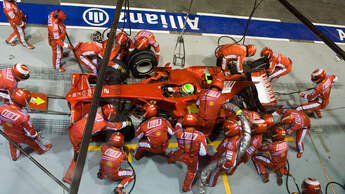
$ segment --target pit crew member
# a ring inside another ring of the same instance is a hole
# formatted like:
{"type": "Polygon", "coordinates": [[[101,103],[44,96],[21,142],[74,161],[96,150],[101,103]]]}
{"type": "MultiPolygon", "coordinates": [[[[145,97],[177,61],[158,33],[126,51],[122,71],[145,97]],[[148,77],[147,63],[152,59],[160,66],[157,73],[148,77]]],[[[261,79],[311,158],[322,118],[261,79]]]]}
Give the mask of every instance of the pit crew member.
{"type": "Polygon", "coordinates": [[[318,118],[322,118],[321,111],[319,110],[324,109],[328,106],[329,102],[329,99],[331,91],[333,84],[338,80],[337,76],[333,75],[327,75],[324,69],[316,69],[311,75],[311,81],[317,84],[310,94],[300,93],[299,96],[309,101],[308,102],[308,103],[300,105],[295,110],[302,111],[310,110],[315,112],[318,118]]]}
{"type": "Polygon", "coordinates": [[[277,183],[280,187],[282,185],[283,181],[282,177],[286,172],[285,166],[286,164],[288,149],[288,145],[286,141],[284,141],[286,134],[285,130],[278,127],[275,127],[273,136],[272,137],[273,142],[271,142],[261,148],[260,151],[264,152],[268,152],[268,155],[266,156],[259,154],[253,155],[252,160],[255,166],[258,173],[262,178],[265,183],[269,181],[269,175],[266,170],[267,167],[270,171],[274,171],[277,175],[277,183]]]}
{"type": "Polygon", "coordinates": [[[26,15],[22,13],[22,12],[17,5],[15,0],[3,0],[3,9],[4,13],[7,17],[9,23],[14,30],[14,32],[7,38],[6,43],[12,46],[16,46],[16,39],[18,39],[23,46],[29,49],[34,49],[35,47],[27,42],[25,38],[25,31],[26,19],[26,15]]]}
{"type": "Polygon", "coordinates": [[[120,50],[119,53],[120,53],[117,58],[118,59],[125,62],[129,60],[129,58],[130,54],[134,51],[135,47],[134,43],[133,42],[129,37],[127,33],[123,32],[121,32],[117,34],[116,39],[117,44],[121,45],[120,46],[120,50]]]}
{"type": "Polygon", "coordinates": [[[290,135],[295,132],[296,134],[296,148],[298,152],[297,155],[298,158],[301,158],[304,151],[304,149],[303,140],[307,132],[310,129],[311,123],[309,118],[303,111],[291,110],[284,109],[282,110],[277,111],[282,114],[282,117],[278,125],[285,129],[288,135],[290,135]]]}
{"type": "Polygon", "coordinates": [[[291,72],[292,68],[292,63],[291,59],[279,53],[276,53],[272,51],[272,49],[266,47],[262,49],[261,53],[261,57],[267,57],[269,60],[269,67],[267,70],[269,81],[271,81],[280,77],[286,75],[291,72]]]}
{"type": "MultiPolygon", "coordinates": [[[[0,106],[0,119],[3,130],[6,135],[18,144],[26,144],[35,150],[38,154],[42,154],[46,152],[52,148],[52,144],[43,145],[43,144],[40,140],[40,136],[34,127],[31,122],[30,116],[26,113],[21,110],[28,105],[31,99],[31,92],[25,89],[21,88],[16,88],[11,94],[11,98],[13,103],[6,103],[0,106]]],[[[16,161],[20,155],[20,151],[13,145],[9,142],[10,153],[13,161],[16,161]]]]}
{"type": "MultiPolygon", "coordinates": [[[[248,57],[254,56],[256,52],[256,47],[253,45],[244,45],[236,44],[230,43],[232,44],[228,44],[224,45],[217,49],[216,53],[217,61],[217,67],[219,63],[223,71],[230,70],[231,64],[234,64],[236,68],[237,73],[242,73],[243,71],[243,66],[245,62],[245,58],[248,57]]],[[[235,72],[231,73],[234,74],[234,73],[235,72]]]]}
{"type": "Polygon", "coordinates": [[[207,153],[207,144],[206,139],[203,133],[195,129],[198,124],[198,120],[196,114],[191,113],[184,116],[181,125],[181,118],[175,127],[175,134],[177,138],[178,142],[178,149],[169,153],[168,160],[169,164],[173,162],[180,161],[186,164],[188,168],[182,189],[185,192],[190,190],[193,181],[198,169],[199,155],[204,157],[207,153]]]}
{"type": "Polygon", "coordinates": [[[136,49],[140,50],[144,50],[149,49],[152,47],[154,48],[157,62],[157,64],[159,64],[160,52],[160,47],[154,36],[152,32],[145,30],[140,30],[134,38],[134,42],[133,40],[136,49]]]}
{"type": "Polygon", "coordinates": [[[49,44],[52,48],[52,52],[53,54],[52,58],[53,66],[54,69],[58,69],[60,72],[64,72],[65,70],[62,66],[61,59],[62,61],[63,55],[63,47],[67,48],[71,50],[74,48],[70,45],[64,42],[66,35],[66,28],[63,22],[65,21],[66,17],[65,13],[61,10],[57,10],[52,12],[48,15],[48,38],[49,44]]]}
{"type": "Polygon", "coordinates": [[[146,104],[143,108],[145,112],[144,115],[144,120],[138,127],[136,131],[136,136],[139,140],[138,144],[134,153],[135,160],[140,160],[144,152],[149,152],[157,154],[165,154],[165,152],[168,147],[169,142],[168,141],[168,132],[170,135],[174,135],[173,128],[168,120],[161,117],[157,117],[157,106],[153,104],[146,104]]]}
{"type": "MultiPolygon", "coordinates": [[[[107,104],[103,106],[101,111],[97,112],[95,119],[94,125],[92,131],[92,135],[105,130],[112,130],[117,131],[127,126],[128,126],[132,125],[130,121],[118,122],[110,122],[111,119],[116,116],[117,112],[115,107],[111,104],[107,104]]],[[[68,169],[65,175],[63,180],[67,183],[71,183],[71,180],[72,176],[76,163],[79,151],[79,147],[82,140],[83,134],[84,136],[84,131],[87,120],[88,114],[86,114],[82,119],[70,125],[68,128],[69,135],[71,143],[74,149],[74,156],[68,169]]]]}
{"type": "Polygon", "coordinates": [[[219,159],[223,157],[226,157],[226,162],[223,164],[219,164],[210,174],[208,178],[208,185],[212,187],[216,185],[219,175],[223,172],[230,170],[236,165],[237,151],[239,147],[241,137],[240,136],[240,131],[242,130],[240,124],[234,119],[228,119],[223,123],[225,137],[217,149],[217,152],[211,158],[211,160],[219,159]]]}
{"type": "Polygon", "coordinates": [[[102,54],[103,50],[103,45],[100,43],[92,41],[88,42],[79,42],[75,48],[75,54],[79,62],[88,69],[89,72],[93,74],[97,74],[97,70],[98,58],[102,59],[103,58],[102,54]]]}
{"type": "Polygon", "coordinates": [[[112,134],[112,135],[106,145],[102,146],[101,150],[102,152],[100,163],[100,168],[97,175],[98,179],[106,179],[110,181],[120,181],[114,192],[118,194],[126,194],[123,191],[127,184],[131,182],[134,178],[134,174],[132,170],[128,169],[123,169],[119,166],[124,162],[128,162],[127,156],[125,152],[123,151],[122,147],[124,144],[124,136],[120,132],[116,132],[112,134]]]}
{"type": "Polygon", "coordinates": [[[0,69],[0,98],[11,102],[10,95],[10,94],[13,90],[17,88],[18,82],[24,80],[28,79],[30,76],[30,70],[28,66],[24,64],[16,64],[12,67],[9,67],[0,69]]]}
{"type": "Polygon", "coordinates": [[[210,136],[212,132],[222,106],[225,102],[226,100],[225,96],[221,93],[222,90],[224,85],[224,81],[219,79],[216,79],[212,81],[210,88],[201,92],[196,104],[199,106],[198,116],[200,121],[202,124],[203,128],[203,132],[206,136],[210,136]]]}

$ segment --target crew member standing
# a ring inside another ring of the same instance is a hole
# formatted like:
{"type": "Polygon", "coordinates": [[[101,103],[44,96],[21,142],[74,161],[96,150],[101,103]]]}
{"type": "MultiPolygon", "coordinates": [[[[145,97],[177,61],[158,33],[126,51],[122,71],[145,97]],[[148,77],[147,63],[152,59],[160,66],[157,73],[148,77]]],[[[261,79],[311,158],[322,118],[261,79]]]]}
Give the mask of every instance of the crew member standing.
{"type": "Polygon", "coordinates": [[[284,141],[286,134],[285,130],[282,129],[278,127],[277,126],[274,130],[274,134],[272,137],[273,142],[269,143],[261,148],[260,151],[264,152],[268,152],[268,155],[266,156],[259,154],[253,155],[252,160],[255,166],[258,173],[262,178],[265,183],[269,181],[269,175],[266,170],[267,167],[270,171],[274,171],[277,175],[277,183],[280,187],[281,186],[283,182],[282,178],[283,174],[286,174],[286,170],[285,167],[287,159],[288,149],[288,145],[286,141],[284,141]]]}
{"type": "MultiPolygon", "coordinates": [[[[116,116],[116,109],[113,105],[109,104],[107,104],[102,107],[102,111],[99,111],[96,115],[94,125],[92,131],[92,135],[93,135],[101,131],[108,130],[112,130],[117,131],[127,126],[128,126],[132,125],[130,121],[118,122],[109,122],[112,118],[116,116]]],[[[74,156],[68,169],[65,175],[63,180],[68,183],[71,183],[71,179],[73,174],[79,152],[79,147],[83,137],[86,123],[87,121],[88,114],[86,114],[82,119],[70,125],[68,128],[69,135],[71,143],[74,149],[74,156]]]]}
{"type": "Polygon", "coordinates": [[[71,50],[73,49],[73,46],[69,45],[68,44],[64,42],[66,35],[66,28],[64,24],[63,25],[64,20],[65,22],[66,16],[63,11],[59,10],[58,10],[51,12],[48,16],[48,36],[49,44],[52,48],[53,56],[52,55],[53,61],[53,67],[54,69],[58,69],[60,72],[64,72],[65,70],[62,66],[61,59],[62,61],[63,55],[63,47],[67,48],[71,50]]]}
{"type": "MultiPolygon", "coordinates": [[[[245,62],[245,58],[248,57],[254,56],[256,52],[256,49],[254,45],[244,45],[236,44],[230,43],[232,44],[228,44],[224,45],[217,49],[216,54],[217,59],[220,63],[220,65],[223,71],[226,71],[231,69],[230,64],[231,64],[235,65],[237,73],[242,73],[243,71],[243,66],[245,62]]],[[[219,65],[217,61],[217,67],[219,65]]],[[[234,73],[235,72],[231,73],[234,74],[234,73]]]]}
{"type": "Polygon", "coordinates": [[[186,164],[188,169],[186,175],[182,189],[185,192],[190,190],[193,181],[198,169],[199,155],[204,157],[207,153],[207,144],[206,139],[203,133],[195,129],[198,123],[197,115],[191,113],[184,116],[182,123],[178,122],[175,128],[176,129],[175,134],[177,138],[178,142],[178,149],[169,153],[168,162],[169,164],[173,162],[180,161],[186,164]]]}
{"type": "Polygon", "coordinates": [[[311,124],[309,117],[302,111],[292,110],[288,110],[284,109],[280,112],[282,113],[282,118],[278,125],[283,128],[286,129],[287,134],[290,135],[294,132],[296,133],[296,140],[297,156],[298,158],[302,157],[304,150],[303,140],[307,132],[310,128],[311,124]]]}
{"type": "Polygon", "coordinates": [[[226,99],[224,95],[222,95],[222,90],[224,85],[224,81],[219,79],[217,79],[212,82],[210,89],[201,92],[196,104],[200,107],[199,108],[198,116],[203,127],[203,132],[206,136],[210,136],[216,123],[217,118],[221,108],[224,103],[225,103],[226,99]]]}
{"type": "Polygon", "coordinates": [[[3,100],[11,102],[10,95],[13,90],[17,88],[18,82],[24,80],[28,79],[30,76],[30,70],[28,66],[24,64],[16,64],[12,67],[9,67],[1,69],[0,70],[0,98],[5,99],[3,100]]]}
{"type": "Polygon", "coordinates": [[[215,155],[211,157],[211,160],[220,159],[223,157],[226,157],[226,162],[223,164],[219,164],[210,174],[208,178],[208,185],[212,187],[216,185],[219,175],[223,172],[230,170],[236,165],[237,151],[239,147],[241,138],[240,135],[241,127],[236,120],[232,119],[228,119],[223,123],[225,137],[217,149],[217,151],[215,155]]]}
{"type": "Polygon", "coordinates": [[[28,43],[25,38],[25,35],[26,15],[22,13],[17,4],[15,0],[3,0],[3,9],[4,13],[8,18],[9,23],[14,30],[14,32],[7,38],[6,43],[12,46],[16,46],[16,39],[18,39],[23,46],[30,49],[34,49],[35,47],[28,43]]]}
{"type": "Polygon", "coordinates": [[[169,142],[168,141],[168,132],[170,135],[174,135],[173,128],[168,120],[164,118],[160,117],[156,117],[157,109],[156,105],[150,104],[146,104],[143,108],[145,112],[144,117],[145,120],[139,125],[136,132],[136,136],[139,140],[138,144],[134,153],[135,160],[140,160],[144,152],[149,152],[157,154],[165,154],[165,152],[168,147],[169,142]]]}
{"type": "Polygon", "coordinates": [[[101,148],[102,154],[100,162],[100,167],[99,171],[97,175],[99,179],[106,179],[110,181],[121,181],[115,189],[115,194],[126,194],[123,191],[127,184],[131,182],[134,178],[134,174],[132,170],[128,169],[122,169],[120,165],[124,162],[128,162],[128,160],[125,152],[121,149],[124,143],[124,136],[118,132],[113,133],[108,142],[108,143],[101,148]]]}
{"type": "Polygon", "coordinates": [[[275,53],[269,48],[266,47],[262,49],[261,53],[261,57],[267,57],[269,60],[269,67],[267,70],[269,81],[271,81],[287,74],[291,72],[292,68],[292,63],[291,59],[279,53],[275,53]]]}
{"type": "Polygon", "coordinates": [[[138,34],[134,37],[134,41],[133,41],[136,48],[136,49],[141,50],[149,49],[152,47],[154,48],[157,62],[157,64],[159,64],[160,52],[160,47],[154,36],[152,32],[146,30],[142,30],[137,33],[138,34]]]}
{"type": "MultiPolygon", "coordinates": [[[[38,154],[42,154],[46,152],[52,148],[52,144],[43,145],[43,144],[40,140],[40,135],[35,129],[31,122],[30,116],[26,113],[21,110],[28,105],[31,99],[31,95],[30,91],[20,88],[16,88],[11,95],[12,103],[6,103],[0,106],[0,118],[1,124],[5,134],[15,142],[19,144],[26,144],[35,150],[38,154]]],[[[12,160],[15,161],[20,157],[20,151],[16,147],[9,142],[9,146],[12,160]]]]}
{"type": "Polygon", "coordinates": [[[333,75],[327,75],[324,69],[316,69],[311,75],[311,81],[317,84],[310,94],[308,94],[300,93],[299,96],[309,101],[308,102],[308,103],[300,105],[295,109],[299,111],[304,111],[308,110],[315,111],[316,114],[318,118],[322,118],[321,111],[319,110],[324,109],[328,106],[329,102],[329,99],[331,91],[333,84],[338,80],[337,76],[333,75]]]}

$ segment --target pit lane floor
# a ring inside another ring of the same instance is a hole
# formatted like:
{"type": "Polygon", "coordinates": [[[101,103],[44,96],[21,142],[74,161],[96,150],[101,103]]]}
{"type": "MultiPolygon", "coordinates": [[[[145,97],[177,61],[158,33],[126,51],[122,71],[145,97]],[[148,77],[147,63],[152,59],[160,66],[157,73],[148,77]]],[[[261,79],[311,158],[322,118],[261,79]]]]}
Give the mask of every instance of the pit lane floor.
{"type": "MultiPolygon", "coordinates": [[[[341,61],[337,62],[334,53],[323,44],[272,40],[252,39],[247,39],[246,43],[256,44],[259,52],[263,47],[268,46],[292,58],[294,65],[292,72],[288,75],[273,82],[273,89],[280,92],[288,92],[311,87],[310,74],[314,69],[322,67],[329,73],[334,73],[339,77],[339,81],[332,91],[330,104],[323,112],[323,119],[312,119],[312,125],[311,136],[320,155],[319,159],[308,135],[305,139],[305,152],[302,159],[296,159],[295,142],[290,142],[289,160],[291,168],[291,172],[299,185],[304,178],[309,177],[317,178],[321,183],[323,188],[329,180],[345,183],[345,153],[343,149],[345,135],[344,106],[345,92],[344,87],[345,63],[341,61]],[[327,170],[328,178],[324,175],[327,170]],[[319,164],[321,159],[323,165],[319,164]]],[[[29,27],[26,33],[32,35],[29,41],[35,45],[36,49],[31,51],[19,45],[15,47],[7,46],[3,39],[0,43],[0,64],[4,66],[16,63],[23,63],[28,64],[33,68],[32,78],[18,85],[27,88],[35,92],[46,93],[52,95],[65,95],[71,86],[70,73],[79,71],[73,57],[65,58],[67,72],[61,73],[52,70],[50,48],[47,43],[47,28],[35,27],[29,27]]],[[[4,138],[0,138],[0,173],[1,193],[8,194],[15,194],[19,193],[34,194],[39,193],[54,194],[64,193],[62,189],[44,174],[26,158],[22,156],[18,161],[14,162],[10,159],[7,142],[4,138]]],[[[54,145],[51,151],[43,155],[31,154],[61,180],[72,157],[72,147],[67,136],[68,116],[36,114],[30,114],[37,129],[41,131],[43,141],[54,145]]],[[[180,193],[186,169],[182,163],[167,165],[167,159],[162,156],[151,156],[132,163],[136,171],[137,180],[133,193],[156,193],[171,194],[180,193]]],[[[269,193],[273,194],[286,192],[285,186],[277,187],[274,174],[270,175],[270,183],[264,184],[256,173],[254,165],[250,162],[245,165],[241,165],[233,176],[221,176],[216,187],[207,189],[209,193],[269,193]]],[[[185,39],[187,55],[186,62],[187,66],[198,65],[214,65],[215,61],[214,53],[217,37],[213,36],[186,35],[185,39]]],[[[105,194],[111,193],[113,188],[118,184],[100,180],[96,177],[100,155],[97,147],[90,147],[95,150],[89,152],[79,191],[82,194],[94,193],[105,194]]],[[[156,33],[156,37],[161,46],[161,65],[172,60],[173,50],[176,39],[176,34],[156,33]]],[[[68,31],[74,44],[78,41],[88,41],[91,30],[68,29],[68,31]]],[[[285,96],[277,96],[282,104],[293,106],[302,102],[297,95],[289,95],[285,96]]],[[[57,100],[49,103],[49,109],[68,112],[67,104],[62,100],[57,100]]],[[[0,26],[1,37],[7,37],[11,32],[10,26],[0,26]]],[[[296,191],[291,178],[289,184],[291,191],[296,191]]],[[[193,190],[187,193],[198,193],[197,185],[193,185],[193,190]]],[[[335,186],[335,193],[345,193],[335,186]]],[[[210,145],[210,152],[214,152],[214,146],[210,145]]],[[[134,144],[138,141],[134,140],[127,144],[134,144]]],[[[171,138],[171,143],[176,143],[175,139],[171,138]]],[[[127,187],[129,191],[132,184],[127,187]]],[[[258,54],[253,58],[259,58],[258,54]]]]}

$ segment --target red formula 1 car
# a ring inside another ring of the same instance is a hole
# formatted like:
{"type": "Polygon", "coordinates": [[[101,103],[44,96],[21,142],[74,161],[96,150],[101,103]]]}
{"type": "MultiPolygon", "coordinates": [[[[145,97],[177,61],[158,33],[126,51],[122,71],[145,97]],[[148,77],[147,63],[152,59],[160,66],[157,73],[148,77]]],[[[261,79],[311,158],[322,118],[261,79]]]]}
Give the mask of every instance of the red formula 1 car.
{"type": "MultiPolygon", "coordinates": [[[[123,84],[107,85],[103,86],[101,97],[103,101],[107,101],[110,99],[119,99],[129,101],[136,106],[140,106],[145,103],[152,101],[154,101],[160,110],[171,113],[175,117],[180,117],[186,114],[196,102],[199,93],[205,86],[203,82],[203,76],[206,72],[214,75],[220,71],[217,67],[194,66],[183,69],[171,69],[168,64],[164,67],[155,68],[155,75],[148,78],[138,83],[132,84],[123,84]],[[185,96],[174,96],[166,89],[169,87],[177,87],[187,83],[194,84],[195,92],[193,95],[185,96]]],[[[95,76],[88,74],[81,74],[77,73],[72,75],[72,87],[66,96],[66,98],[70,105],[72,111],[71,118],[71,122],[75,122],[84,116],[89,110],[94,90],[92,86],[95,82],[95,76]]],[[[268,104],[275,103],[269,98],[273,95],[266,91],[267,85],[263,84],[261,77],[265,77],[257,72],[252,76],[256,78],[256,82],[245,80],[239,81],[238,76],[226,80],[223,92],[229,99],[232,99],[236,94],[237,100],[240,93],[244,91],[244,89],[249,87],[247,86],[260,88],[266,96],[263,98],[271,100],[268,104]]],[[[264,105],[263,100],[259,98],[260,92],[256,91],[257,93],[251,95],[256,95],[256,101],[259,101],[259,106],[264,105]]],[[[244,98],[248,101],[252,100],[247,91],[244,98]]]]}

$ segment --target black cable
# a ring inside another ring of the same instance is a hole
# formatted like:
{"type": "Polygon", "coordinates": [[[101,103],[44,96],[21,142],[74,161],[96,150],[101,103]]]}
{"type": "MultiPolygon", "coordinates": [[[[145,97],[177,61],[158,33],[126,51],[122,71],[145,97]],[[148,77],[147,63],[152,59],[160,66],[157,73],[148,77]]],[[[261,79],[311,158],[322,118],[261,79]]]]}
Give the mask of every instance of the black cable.
{"type": "Polygon", "coordinates": [[[135,187],[136,179],[136,174],[134,168],[130,162],[128,160],[128,163],[132,170],[134,174],[134,178],[132,187],[129,192],[128,194],[130,194],[134,188],[135,187]]]}
{"type": "MultiPolygon", "coordinates": [[[[287,162],[287,169],[288,171],[286,177],[287,175],[286,180],[286,186],[288,194],[290,194],[290,191],[288,185],[288,180],[290,173],[290,167],[288,159],[287,162]]],[[[300,192],[301,194],[300,189],[298,185],[295,180],[295,178],[291,175],[293,179],[295,184],[299,194],[300,192]]]]}
{"type": "Polygon", "coordinates": [[[325,194],[329,193],[328,192],[328,186],[332,184],[336,184],[343,188],[345,191],[345,185],[343,185],[337,182],[331,182],[327,183],[325,190],[325,194]]]}
{"type": "Polygon", "coordinates": [[[251,12],[247,21],[244,33],[241,39],[237,41],[233,37],[229,36],[223,36],[219,37],[217,42],[218,44],[218,45],[215,50],[215,54],[216,56],[216,51],[222,46],[226,44],[220,45],[219,43],[221,38],[222,38],[226,37],[231,39],[235,42],[231,45],[233,45],[237,44],[243,40],[242,44],[246,43],[245,42],[245,37],[247,33],[250,21],[251,21],[252,17],[255,12],[255,11],[263,1],[264,0],[262,0],[258,3],[257,4],[257,0],[254,1],[254,6],[251,12]]]}

